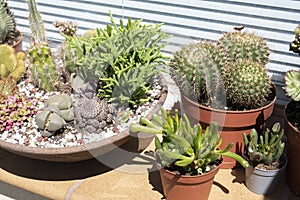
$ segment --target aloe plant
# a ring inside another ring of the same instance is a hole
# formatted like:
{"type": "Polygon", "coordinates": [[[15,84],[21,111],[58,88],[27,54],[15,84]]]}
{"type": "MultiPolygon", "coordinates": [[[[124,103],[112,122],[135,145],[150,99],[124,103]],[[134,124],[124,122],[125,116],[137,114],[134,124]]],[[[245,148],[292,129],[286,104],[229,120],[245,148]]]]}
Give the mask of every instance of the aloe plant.
{"type": "Polygon", "coordinates": [[[282,129],[281,128],[279,123],[275,123],[272,128],[271,130],[267,128],[264,134],[265,135],[259,135],[255,129],[251,130],[249,135],[247,137],[246,133],[243,133],[244,141],[246,149],[245,152],[246,157],[249,159],[250,163],[254,166],[261,164],[269,165],[275,162],[279,161],[280,158],[283,153],[284,148],[285,144],[282,140],[282,138],[284,134],[284,130],[282,129]]]}
{"type": "Polygon", "coordinates": [[[219,149],[222,142],[218,132],[218,125],[216,122],[212,122],[208,128],[204,132],[200,124],[192,126],[185,114],[181,119],[178,115],[178,110],[175,110],[174,115],[171,115],[170,110],[166,111],[162,107],[161,111],[162,115],[153,115],[152,120],[148,120],[147,118],[143,117],[140,118],[140,124],[135,123],[130,126],[131,132],[144,132],[156,134],[155,140],[157,160],[161,163],[162,166],[168,169],[178,171],[182,174],[186,174],[195,175],[202,174],[209,170],[209,166],[219,160],[221,156],[226,156],[235,159],[244,167],[248,167],[249,163],[240,156],[228,150],[232,147],[232,143],[223,149],[219,149]],[[159,139],[158,135],[162,135],[162,140],[159,139]]]}

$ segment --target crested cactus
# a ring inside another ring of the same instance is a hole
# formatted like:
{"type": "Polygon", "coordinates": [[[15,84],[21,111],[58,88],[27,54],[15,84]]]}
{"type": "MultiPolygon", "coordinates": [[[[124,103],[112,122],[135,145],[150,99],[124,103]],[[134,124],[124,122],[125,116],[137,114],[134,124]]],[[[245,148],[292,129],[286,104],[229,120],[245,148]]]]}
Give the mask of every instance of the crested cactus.
{"type": "Polygon", "coordinates": [[[13,14],[10,10],[7,4],[6,0],[1,0],[0,3],[0,44],[6,43],[10,44],[9,40],[14,38],[15,36],[16,24],[15,19],[13,14]]]}
{"type": "Polygon", "coordinates": [[[231,102],[232,106],[240,110],[247,109],[251,109],[256,108],[262,106],[271,92],[271,80],[267,72],[266,68],[262,67],[262,65],[258,63],[245,60],[241,59],[233,63],[223,72],[224,82],[227,97],[229,102],[231,102]]]}
{"type": "Polygon", "coordinates": [[[247,59],[251,61],[261,63],[263,67],[268,63],[270,51],[266,41],[262,38],[254,34],[250,33],[237,31],[238,32],[230,32],[223,35],[223,37],[218,40],[217,45],[215,56],[215,60],[219,65],[222,68],[226,67],[227,63],[231,63],[236,61],[238,59],[247,59]]]}
{"type": "Polygon", "coordinates": [[[26,70],[25,63],[25,53],[21,52],[16,53],[14,49],[10,46],[5,44],[1,45],[0,46],[0,79],[3,80],[7,78],[14,78],[18,81],[24,74],[26,70]]]}
{"type": "Polygon", "coordinates": [[[162,107],[161,111],[163,116],[155,115],[154,114],[151,121],[142,116],[140,119],[140,124],[131,124],[130,129],[131,132],[144,132],[156,134],[162,134],[162,142],[156,135],[155,140],[157,160],[161,163],[162,166],[169,169],[178,171],[182,174],[196,175],[205,173],[209,169],[210,165],[217,161],[222,156],[227,156],[237,160],[243,167],[248,167],[249,163],[240,156],[234,153],[229,151],[233,144],[229,144],[225,149],[219,149],[222,142],[218,132],[218,126],[216,122],[212,122],[208,128],[203,132],[200,124],[192,126],[185,114],[181,119],[178,115],[178,110],[175,110],[174,116],[171,116],[170,111],[165,111],[162,107]]]}
{"type": "Polygon", "coordinates": [[[190,89],[192,89],[195,98],[201,101],[207,101],[210,105],[216,97],[221,94],[219,92],[222,85],[222,82],[218,67],[212,56],[212,51],[216,45],[210,42],[199,41],[198,43],[185,46],[182,47],[181,50],[175,53],[173,58],[170,62],[169,66],[171,67],[171,76],[179,86],[179,87],[185,95],[190,96],[190,89]]]}
{"type": "Polygon", "coordinates": [[[275,123],[271,129],[271,130],[267,129],[264,134],[265,135],[259,135],[255,129],[251,129],[249,136],[248,137],[246,133],[243,133],[243,136],[245,144],[245,154],[250,163],[255,166],[259,164],[271,165],[272,163],[277,162],[278,162],[280,158],[283,153],[285,144],[286,143],[282,142],[282,138],[284,134],[284,130],[282,129],[281,128],[279,123],[275,123]]]}
{"type": "Polygon", "coordinates": [[[65,126],[67,122],[72,121],[74,118],[74,113],[72,105],[72,99],[69,95],[62,93],[64,94],[57,94],[50,97],[45,104],[45,106],[44,110],[40,112],[35,116],[35,120],[37,125],[41,131],[42,136],[47,137],[49,137],[53,135],[58,131],[62,130],[65,126]]]}
{"type": "Polygon", "coordinates": [[[32,44],[29,50],[29,56],[31,77],[33,81],[38,87],[47,91],[52,91],[58,88],[58,82],[59,76],[57,71],[55,62],[52,55],[51,51],[46,39],[45,33],[44,24],[39,12],[37,10],[35,0],[28,0],[29,12],[29,16],[30,26],[32,33],[32,44]]]}
{"type": "Polygon", "coordinates": [[[100,100],[96,97],[90,99],[83,96],[76,99],[77,101],[75,107],[74,105],[75,115],[75,123],[78,128],[78,129],[86,131],[90,133],[101,133],[102,130],[106,127],[113,124],[114,120],[114,105],[110,104],[105,100],[100,100]]]}

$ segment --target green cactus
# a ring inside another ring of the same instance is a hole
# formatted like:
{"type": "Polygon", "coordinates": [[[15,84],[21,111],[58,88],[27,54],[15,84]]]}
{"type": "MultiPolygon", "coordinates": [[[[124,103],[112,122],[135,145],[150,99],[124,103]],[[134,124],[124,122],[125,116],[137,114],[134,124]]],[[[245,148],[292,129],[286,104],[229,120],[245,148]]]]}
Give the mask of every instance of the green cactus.
{"type": "Polygon", "coordinates": [[[29,18],[30,26],[32,33],[32,44],[29,49],[29,54],[30,68],[31,76],[34,82],[39,88],[43,89],[48,92],[58,89],[58,80],[59,76],[56,67],[56,63],[55,63],[49,46],[46,39],[44,25],[43,21],[36,7],[35,0],[28,0],[29,12],[29,18]]]}
{"type": "Polygon", "coordinates": [[[257,131],[255,129],[251,129],[250,133],[247,137],[247,134],[243,132],[243,136],[245,145],[245,154],[248,160],[250,161],[251,165],[255,166],[259,164],[271,165],[273,163],[277,161],[279,161],[279,159],[283,153],[285,144],[282,140],[282,138],[284,134],[284,129],[281,129],[280,124],[275,122],[271,130],[267,129],[264,134],[265,135],[258,135],[257,131]]]}
{"type": "Polygon", "coordinates": [[[236,31],[238,32],[231,32],[224,34],[222,38],[217,41],[217,46],[215,56],[216,61],[222,69],[229,63],[235,62],[238,59],[247,59],[251,61],[261,63],[262,66],[264,66],[268,63],[270,51],[268,46],[266,42],[263,38],[251,33],[236,31]]]}
{"type": "Polygon", "coordinates": [[[220,149],[221,141],[219,136],[217,123],[213,122],[210,125],[203,133],[202,128],[199,124],[192,127],[185,114],[181,119],[178,115],[178,110],[175,110],[174,116],[171,116],[170,111],[165,111],[162,107],[161,111],[163,116],[155,115],[154,114],[151,121],[144,117],[139,118],[141,124],[131,124],[130,128],[131,132],[143,132],[157,134],[162,134],[162,142],[157,136],[155,137],[156,153],[158,161],[162,164],[162,166],[173,171],[176,170],[183,174],[197,175],[205,173],[209,165],[217,161],[222,156],[227,156],[237,160],[243,167],[248,167],[249,163],[240,156],[234,153],[229,151],[233,144],[229,144],[225,149],[220,149]]]}
{"type": "Polygon", "coordinates": [[[288,96],[292,98],[292,99],[296,101],[300,101],[300,71],[292,70],[291,70],[287,72],[284,78],[285,82],[285,91],[286,91],[288,96]]]}
{"type": "MultiPolygon", "coordinates": [[[[211,103],[217,99],[217,97],[221,97],[220,88],[222,88],[222,81],[220,73],[217,65],[213,57],[213,51],[215,48],[215,44],[208,42],[200,41],[195,44],[192,44],[184,46],[178,51],[174,55],[173,59],[170,61],[169,65],[171,69],[171,76],[178,85],[182,92],[187,96],[191,96],[190,92],[192,88],[194,97],[198,100],[202,102],[208,102],[211,106],[211,103]]],[[[219,103],[222,101],[218,101],[219,103]]]]}
{"type": "Polygon", "coordinates": [[[226,93],[228,100],[226,101],[231,103],[233,107],[239,110],[256,108],[262,106],[271,92],[271,80],[268,74],[266,69],[262,65],[258,63],[240,59],[240,60],[230,64],[227,69],[223,72],[223,76],[226,93]]]}
{"type": "Polygon", "coordinates": [[[0,44],[7,43],[8,40],[11,39],[15,37],[16,25],[15,19],[13,14],[10,10],[7,4],[6,0],[1,0],[0,3],[0,44]]]}
{"type": "Polygon", "coordinates": [[[26,70],[25,63],[25,53],[21,52],[16,53],[14,49],[10,46],[5,44],[1,44],[3,45],[0,45],[0,79],[5,80],[3,79],[10,78],[15,78],[17,82],[24,74],[26,70]]]}

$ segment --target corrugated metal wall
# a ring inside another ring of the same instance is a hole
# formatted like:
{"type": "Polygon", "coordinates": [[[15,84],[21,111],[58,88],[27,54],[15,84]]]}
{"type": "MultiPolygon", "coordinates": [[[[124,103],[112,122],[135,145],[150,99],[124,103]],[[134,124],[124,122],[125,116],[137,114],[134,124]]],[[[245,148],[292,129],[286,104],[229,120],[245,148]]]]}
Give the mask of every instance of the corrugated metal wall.
{"type": "MultiPolygon", "coordinates": [[[[288,50],[290,41],[293,41],[293,30],[300,22],[300,1],[292,0],[271,0],[206,0],[120,0],[101,1],[97,0],[36,0],[38,7],[46,24],[47,35],[51,41],[60,41],[62,38],[56,29],[52,26],[52,22],[56,20],[66,21],[71,20],[76,21],[79,26],[79,32],[83,32],[85,29],[100,27],[109,22],[108,10],[111,10],[115,17],[116,22],[121,17],[143,18],[145,22],[164,23],[163,30],[173,35],[170,41],[170,45],[166,47],[165,52],[169,54],[179,49],[180,45],[200,39],[216,40],[221,37],[224,32],[232,31],[234,26],[238,26],[243,25],[247,31],[256,33],[266,39],[271,49],[271,60],[267,67],[273,80],[276,84],[278,89],[278,105],[285,105],[288,100],[281,88],[283,85],[283,76],[286,71],[290,69],[298,69],[300,64],[300,58],[288,50]]],[[[27,0],[8,0],[9,5],[15,13],[19,29],[29,36],[30,33],[28,19],[28,13],[27,0]]]]}

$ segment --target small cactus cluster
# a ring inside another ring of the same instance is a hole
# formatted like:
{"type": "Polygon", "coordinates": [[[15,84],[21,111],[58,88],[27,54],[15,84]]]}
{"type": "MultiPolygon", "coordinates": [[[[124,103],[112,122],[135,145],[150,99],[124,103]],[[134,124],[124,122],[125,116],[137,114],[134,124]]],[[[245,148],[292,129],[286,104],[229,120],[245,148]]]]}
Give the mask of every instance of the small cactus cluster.
{"type": "Polygon", "coordinates": [[[33,116],[37,113],[37,102],[32,100],[26,99],[27,98],[20,96],[16,95],[14,96],[10,96],[5,100],[0,101],[0,133],[4,131],[7,131],[12,132],[15,126],[21,128],[26,121],[30,121],[33,116]]]}
{"type": "Polygon", "coordinates": [[[24,74],[26,70],[25,63],[25,53],[21,52],[16,53],[14,49],[10,46],[5,44],[1,44],[3,45],[0,45],[0,99],[4,99],[11,95],[13,95],[17,93],[18,92],[17,83],[24,74]]]}
{"type": "Polygon", "coordinates": [[[37,125],[41,131],[42,136],[47,137],[49,137],[53,135],[64,128],[66,124],[66,122],[72,121],[74,118],[74,113],[72,105],[72,98],[68,95],[64,93],[60,94],[57,94],[50,97],[46,102],[44,110],[40,112],[35,116],[35,120],[37,125]]]}
{"type": "Polygon", "coordinates": [[[73,36],[75,35],[78,28],[77,24],[76,23],[72,21],[66,22],[55,21],[54,23],[53,21],[53,25],[57,28],[59,28],[60,34],[63,34],[67,36],[73,36]]]}
{"type": "Polygon", "coordinates": [[[240,156],[234,153],[229,151],[232,146],[232,143],[223,149],[220,149],[221,142],[218,130],[218,125],[216,122],[212,122],[206,130],[202,130],[202,126],[198,124],[193,126],[192,127],[186,115],[181,118],[178,115],[178,110],[175,110],[174,114],[172,117],[169,110],[165,111],[162,107],[161,111],[162,115],[153,115],[151,121],[144,117],[140,117],[140,124],[131,124],[130,129],[131,132],[142,132],[156,134],[162,134],[162,142],[156,135],[155,142],[157,159],[162,166],[173,171],[178,171],[182,174],[191,175],[196,175],[205,173],[209,169],[210,165],[219,160],[221,156],[227,156],[236,160],[244,167],[248,167],[249,163],[240,156]]]}
{"type": "Polygon", "coordinates": [[[195,44],[189,45],[182,47],[180,51],[176,52],[170,63],[171,71],[171,75],[182,91],[190,96],[189,92],[193,90],[193,94],[199,102],[217,108],[223,108],[228,107],[232,110],[254,109],[264,105],[271,92],[271,79],[268,74],[265,66],[269,60],[269,47],[264,39],[251,33],[243,32],[234,32],[224,34],[216,43],[199,41],[195,44]],[[226,99],[227,105],[225,103],[222,99],[226,99]]]}
{"type": "Polygon", "coordinates": [[[285,144],[282,140],[282,138],[284,134],[284,130],[282,129],[281,128],[279,123],[275,123],[271,129],[272,130],[266,129],[264,135],[259,135],[255,129],[251,130],[249,135],[248,137],[246,133],[243,133],[243,136],[245,144],[245,153],[246,157],[250,160],[251,165],[255,166],[259,164],[270,165],[275,162],[279,161],[279,160],[283,153],[285,144]]]}
{"type": "Polygon", "coordinates": [[[48,92],[56,90],[59,86],[59,75],[56,63],[46,38],[44,24],[39,12],[37,11],[36,4],[35,0],[28,0],[29,12],[29,18],[30,26],[32,34],[32,43],[29,49],[28,57],[30,65],[29,68],[32,81],[40,88],[48,92]]]}
{"type": "Polygon", "coordinates": [[[2,44],[6,43],[10,45],[13,44],[12,42],[15,36],[16,28],[16,24],[14,15],[10,10],[7,4],[6,0],[0,0],[0,44],[2,44]]]}
{"type": "Polygon", "coordinates": [[[32,46],[29,50],[30,71],[32,80],[39,88],[43,89],[48,92],[56,90],[58,86],[58,75],[55,63],[52,56],[50,48],[47,43],[43,43],[41,44],[32,46]]]}
{"type": "Polygon", "coordinates": [[[83,130],[90,133],[101,133],[103,129],[114,122],[114,109],[115,109],[113,104],[109,104],[106,100],[100,100],[96,97],[90,98],[90,99],[83,96],[75,100],[77,100],[76,106],[74,106],[75,114],[75,122],[77,127],[81,130],[83,130]]]}

